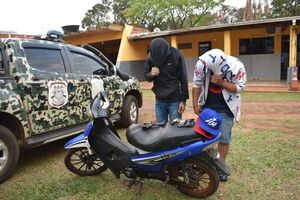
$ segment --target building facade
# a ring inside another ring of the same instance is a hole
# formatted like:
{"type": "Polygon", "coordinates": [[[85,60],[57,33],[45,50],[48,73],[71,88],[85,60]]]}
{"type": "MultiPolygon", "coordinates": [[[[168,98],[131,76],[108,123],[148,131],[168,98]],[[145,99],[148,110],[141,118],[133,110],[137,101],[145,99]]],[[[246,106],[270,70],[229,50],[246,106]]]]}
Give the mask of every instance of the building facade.
{"type": "Polygon", "coordinates": [[[112,26],[100,30],[90,31],[71,35],[67,35],[63,38],[69,43],[77,45],[88,43],[96,47],[114,62],[123,71],[137,77],[140,81],[144,81],[144,63],[148,53],[148,47],[151,40],[158,37],[162,37],[168,41],[171,45],[179,49],[183,52],[186,62],[189,79],[192,79],[194,67],[198,57],[208,50],[214,48],[218,48],[223,50],[228,54],[238,57],[245,65],[248,80],[284,80],[291,81],[291,71],[296,72],[290,67],[299,67],[294,69],[298,69],[298,77],[299,79],[300,57],[300,29],[298,28],[300,23],[300,16],[295,17],[280,18],[233,23],[207,26],[185,29],[154,32],[150,32],[131,26],[112,26]]]}

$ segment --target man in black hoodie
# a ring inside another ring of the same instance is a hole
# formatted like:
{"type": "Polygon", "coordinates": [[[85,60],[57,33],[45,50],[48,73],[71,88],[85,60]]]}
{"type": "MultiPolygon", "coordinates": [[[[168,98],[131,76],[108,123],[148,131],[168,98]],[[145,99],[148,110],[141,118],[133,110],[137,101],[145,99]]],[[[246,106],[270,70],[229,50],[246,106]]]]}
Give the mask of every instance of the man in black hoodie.
{"type": "Polygon", "coordinates": [[[189,98],[188,89],[188,82],[185,63],[183,55],[180,51],[175,48],[171,47],[163,38],[157,38],[151,41],[149,49],[149,53],[145,64],[145,68],[144,75],[146,80],[150,82],[152,81],[154,82],[152,90],[154,92],[156,99],[156,122],[159,123],[166,121],[172,121],[177,118],[181,118],[181,114],[184,112],[186,100],[189,98]]]}

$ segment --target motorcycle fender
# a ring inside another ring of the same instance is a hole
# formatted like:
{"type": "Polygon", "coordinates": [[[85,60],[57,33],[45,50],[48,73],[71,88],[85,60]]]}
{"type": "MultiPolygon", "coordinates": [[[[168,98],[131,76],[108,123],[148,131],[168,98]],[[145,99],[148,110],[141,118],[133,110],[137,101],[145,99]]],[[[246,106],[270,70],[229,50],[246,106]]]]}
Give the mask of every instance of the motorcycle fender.
{"type": "Polygon", "coordinates": [[[76,137],[68,141],[64,146],[65,149],[77,148],[84,147],[88,148],[87,141],[84,135],[85,134],[81,134],[76,137]]]}
{"type": "Polygon", "coordinates": [[[214,158],[208,154],[208,152],[204,151],[206,152],[203,152],[197,157],[201,160],[207,164],[214,167],[218,171],[220,171],[229,176],[231,174],[230,169],[225,163],[224,161],[219,158],[214,158]]]}

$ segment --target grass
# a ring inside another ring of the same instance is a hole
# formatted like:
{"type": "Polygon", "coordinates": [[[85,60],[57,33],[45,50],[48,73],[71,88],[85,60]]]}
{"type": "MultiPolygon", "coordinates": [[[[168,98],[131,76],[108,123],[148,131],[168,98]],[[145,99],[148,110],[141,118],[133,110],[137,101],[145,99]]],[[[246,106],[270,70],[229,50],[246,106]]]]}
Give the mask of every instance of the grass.
{"type": "MultiPolygon", "coordinates": [[[[272,123],[288,123],[290,128],[296,131],[292,134],[286,135],[286,133],[273,128],[267,129],[253,128],[249,127],[246,123],[242,123],[234,128],[234,137],[227,162],[231,166],[232,174],[228,182],[220,184],[218,191],[207,199],[299,199],[300,183],[300,153],[299,149],[300,142],[299,135],[300,124],[299,119],[287,119],[280,121],[275,119],[268,123],[268,120],[261,121],[272,127],[272,123]]],[[[51,199],[67,200],[92,199],[99,200],[116,199],[120,200],[125,199],[135,199],[136,186],[130,190],[125,189],[119,180],[117,180],[109,170],[100,175],[91,177],[80,177],[73,174],[66,169],[63,162],[65,151],[62,145],[68,140],[64,140],[33,149],[25,151],[21,157],[18,167],[13,176],[7,181],[0,185],[0,199],[7,200],[23,199],[38,200],[51,199]]],[[[180,193],[175,188],[155,180],[151,180],[145,182],[141,199],[150,200],[162,199],[179,200],[184,200],[194,199],[180,193]]],[[[252,99],[261,100],[299,102],[299,94],[287,93],[245,93],[243,98],[250,102],[252,99]]],[[[152,95],[150,90],[144,92],[144,97],[150,97],[152,95]]],[[[125,130],[120,130],[123,140],[125,130]]]]}
{"type": "Polygon", "coordinates": [[[300,100],[300,93],[293,93],[291,92],[283,93],[267,92],[269,93],[257,92],[244,92],[242,95],[243,100],[250,101],[250,100],[261,101],[295,101],[300,100]]]}

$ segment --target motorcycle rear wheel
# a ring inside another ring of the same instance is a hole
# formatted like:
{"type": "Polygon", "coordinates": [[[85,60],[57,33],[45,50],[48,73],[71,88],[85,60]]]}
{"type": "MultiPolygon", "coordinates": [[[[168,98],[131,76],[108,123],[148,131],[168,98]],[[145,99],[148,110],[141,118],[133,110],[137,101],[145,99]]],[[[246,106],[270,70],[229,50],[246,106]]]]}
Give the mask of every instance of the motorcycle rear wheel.
{"type": "Polygon", "coordinates": [[[91,176],[100,174],[105,171],[107,167],[102,161],[99,157],[94,154],[90,155],[87,148],[78,148],[74,149],[70,149],[68,150],[64,160],[65,166],[72,172],[80,176],[91,176]]]}
{"type": "Polygon", "coordinates": [[[190,180],[188,184],[179,185],[178,188],[179,191],[189,196],[200,198],[204,198],[209,196],[215,193],[219,186],[220,181],[216,171],[215,169],[198,159],[192,158],[185,160],[187,167],[189,180],[190,180]]]}

